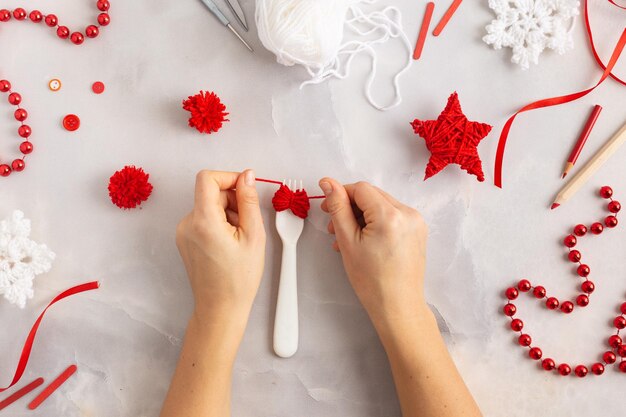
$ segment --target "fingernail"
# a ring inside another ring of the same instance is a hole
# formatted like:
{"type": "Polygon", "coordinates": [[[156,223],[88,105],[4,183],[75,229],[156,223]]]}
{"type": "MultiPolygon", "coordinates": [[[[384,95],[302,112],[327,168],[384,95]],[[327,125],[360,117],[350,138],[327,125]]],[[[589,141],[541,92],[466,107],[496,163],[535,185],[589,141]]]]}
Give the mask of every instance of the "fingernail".
{"type": "Polygon", "coordinates": [[[245,173],[244,181],[247,186],[255,186],[256,180],[256,178],[253,170],[247,170],[245,173]]]}
{"type": "Polygon", "coordinates": [[[319,185],[323,192],[325,196],[329,196],[332,192],[333,190],[332,186],[329,182],[325,181],[322,181],[319,185]]]}

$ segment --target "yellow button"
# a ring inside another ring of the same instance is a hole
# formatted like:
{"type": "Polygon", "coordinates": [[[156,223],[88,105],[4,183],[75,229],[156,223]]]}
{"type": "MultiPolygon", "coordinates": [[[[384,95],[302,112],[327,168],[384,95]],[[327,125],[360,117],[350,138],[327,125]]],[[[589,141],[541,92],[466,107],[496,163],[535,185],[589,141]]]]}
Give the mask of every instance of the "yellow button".
{"type": "Polygon", "coordinates": [[[57,91],[61,89],[62,84],[60,80],[58,79],[54,79],[50,80],[48,85],[50,90],[53,91],[57,91]]]}

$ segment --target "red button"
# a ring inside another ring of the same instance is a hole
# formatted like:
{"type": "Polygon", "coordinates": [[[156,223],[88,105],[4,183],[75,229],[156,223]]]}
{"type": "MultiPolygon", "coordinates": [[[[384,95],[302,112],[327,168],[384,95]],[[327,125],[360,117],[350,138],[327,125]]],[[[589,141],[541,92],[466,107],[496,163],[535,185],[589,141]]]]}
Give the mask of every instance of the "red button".
{"type": "Polygon", "coordinates": [[[78,129],[80,126],[80,120],[78,116],[72,114],[68,114],[63,120],[63,126],[66,130],[70,131],[74,131],[78,129]]]}
{"type": "Polygon", "coordinates": [[[96,94],[100,94],[104,92],[105,88],[105,84],[99,81],[97,82],[95,82],[92,86],[92,91],[96,94]]]}

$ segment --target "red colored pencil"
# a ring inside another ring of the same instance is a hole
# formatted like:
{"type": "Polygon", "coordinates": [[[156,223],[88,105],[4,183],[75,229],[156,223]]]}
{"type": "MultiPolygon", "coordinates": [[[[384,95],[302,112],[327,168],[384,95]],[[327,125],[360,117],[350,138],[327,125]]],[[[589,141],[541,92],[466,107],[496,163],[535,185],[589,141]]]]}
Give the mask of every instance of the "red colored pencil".
{"type": "Polygon", "coordinates": [[[596,105],[593,109],[583,129],[579,138],[571,152],[566,164],[561,178],[565,178],[568,173],[574,166],[590,134],[603,108],[599,105],[596,105]]]}
{"type": "Polygon", "coordinates": [[[70,377],[75,373],[77,369],[77,365],[71,365],[44,389],[28,406],[29,409],[34,410],[42,403],[57,389],[70,377]]]}
{"type": "Polygon", "coordinates": [[[435,28],[433,32],[433,36],[439,36],[450,20],[462,2],[464,0],[454,0],[438,24],[435,28]]]}
{"type": "Polygon", "coordinates": [[[14,393],[5,399],[0,402],[0,410],[5,408],[21,398],[29,393],[44,383],[44,379],[40,377],[14,393]]]}
{"type": "Polygon", "coordinates": [[[432,17],[434,10],[435,5],[433,1],[426,4],[426,10],[416,45],[413,56],[413,60],[418,60],[421,56],[432,17]]]}

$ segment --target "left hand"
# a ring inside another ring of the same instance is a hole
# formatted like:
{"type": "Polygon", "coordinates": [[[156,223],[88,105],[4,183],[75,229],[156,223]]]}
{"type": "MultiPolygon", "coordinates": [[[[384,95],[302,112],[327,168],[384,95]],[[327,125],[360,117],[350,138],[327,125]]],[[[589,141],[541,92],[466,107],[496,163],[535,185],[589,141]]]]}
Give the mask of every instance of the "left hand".
{"type": "Polygon", "coordinates": [[[195,202],[192,212],[179,223],[176,234],[176,240],[179,251],[186,268],[195,299],[195,314],[201,323],[223,324],[240,319],[245,325],[263,273],[266,236],[260,209],[254,172],[248,169],[242,173],[207,171],[199,172],[196,179],[195,202]]]}

